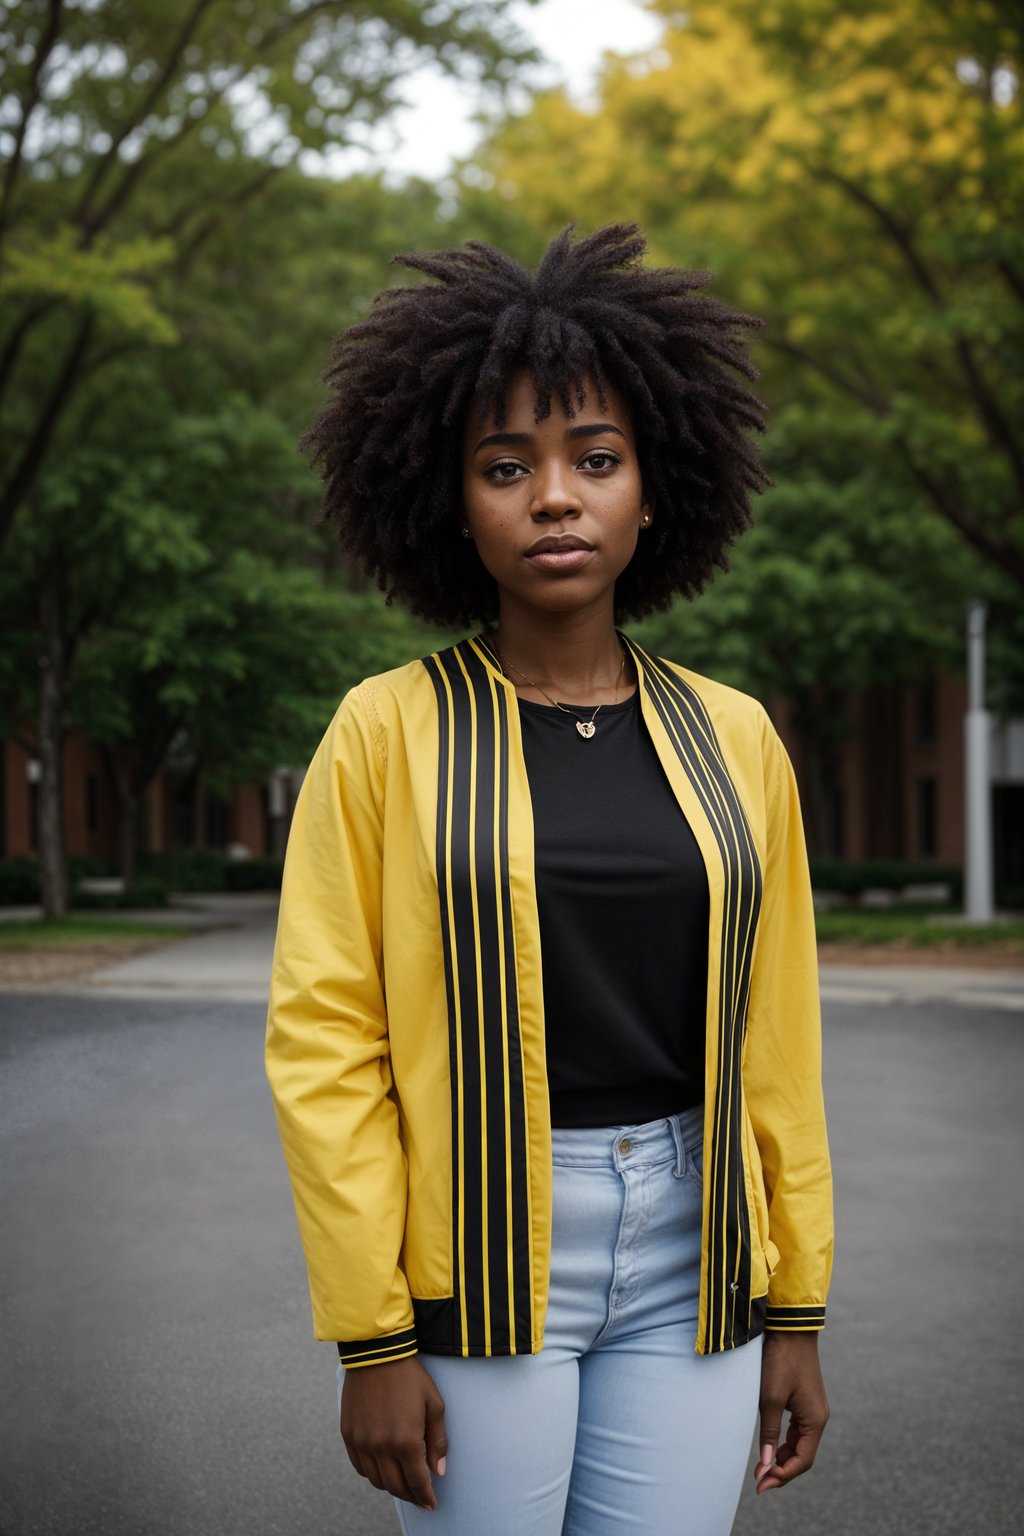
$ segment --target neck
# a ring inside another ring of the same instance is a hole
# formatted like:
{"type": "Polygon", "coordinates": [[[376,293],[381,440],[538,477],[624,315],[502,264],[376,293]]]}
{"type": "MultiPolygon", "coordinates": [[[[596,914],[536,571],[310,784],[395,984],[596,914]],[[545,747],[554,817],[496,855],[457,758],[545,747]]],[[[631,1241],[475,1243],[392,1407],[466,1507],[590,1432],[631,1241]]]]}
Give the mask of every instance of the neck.
{"type": "Polygon", "coordinates": [[[613,612],[610,605],[599,611],[583,611],[566,614],[523,613],[504,603],[491,641],[509,667],[510,678],[516,687],[526,689],[525,677],[542,684],[562,700],[589,699],[616,691],[617,682],[624,691],[630,686],[632,668],[628,662],[622,672],[623,649],[615,630],[613,612]]]}

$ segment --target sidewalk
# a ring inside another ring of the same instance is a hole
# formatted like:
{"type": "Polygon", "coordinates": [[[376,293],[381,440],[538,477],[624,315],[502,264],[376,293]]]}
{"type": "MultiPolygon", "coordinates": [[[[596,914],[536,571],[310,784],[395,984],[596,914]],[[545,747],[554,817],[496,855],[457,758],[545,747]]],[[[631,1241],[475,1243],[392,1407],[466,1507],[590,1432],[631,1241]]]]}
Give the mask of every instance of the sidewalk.
{"type": "MultiPolygon", "coordinates": [[[[165,994],[180,998],[217,996],[227,999],[265,1003],[268,993],[278,905],[276,892],[236,894],[213,893],[189,897],[187,921],[199,930],[194,936],[103,966],[82,980],[74,989],[81,994],[99,992],[126,997],[165,994]]],[[[185,921],[185,909],[179,905],[166,909],[169,922],[185,921]]]]}
{"type": "MultiPolygon", "coordinates": [[[[266,1003],[278,906],[277,892],[250,893],[193,893],[175,898],[167,908],[141,911],[121,910],[108,914],[117,919],[137,920],[148,925],[193,930],[190,936],[170,943],[145,941],[127,947],[120,942],[36,949],[19,953],[25,960],[12,977],[6,966],[0,970],[0,990],[38,992],[83,996],[95,993],[121,997],[221,998],[266,1003]]],[[[0,920],[21,920],[40,916],[37,908],[0,909],[0,920]]]]}
{"type": "MultiPolygon", "coordinates": [[[[267,997],[277,912],[277,893],[207,894],[184,896],[162,911],[116,914],[196,929],[194,936],[107,962],[77,979],[10,986],[9,990],[40,990],[79,995],[100,994],[122,997],[218,998],[263,1004],[267,997]]],[[[929,964],[922,955],[913,964],[837,962],[830,956],[820,967],[822,1002],[879,1007],[898,1002],[919,1005],[949,1005],[1024,1011],[1024,969],[981,965],[974,955],[970,964],[929,964]]]]}
{"type": "Polygon", "coordinates": [[[885,964],[842,964],[823,962],[820,966],[821,996],[823,1003],[881,1006],[894,1003],[951,1005],[965,1007],[1007,1009],[1024,1013],[1024,970],[981,966],[959,967],[945,963],[940,966],[885,964]]]}

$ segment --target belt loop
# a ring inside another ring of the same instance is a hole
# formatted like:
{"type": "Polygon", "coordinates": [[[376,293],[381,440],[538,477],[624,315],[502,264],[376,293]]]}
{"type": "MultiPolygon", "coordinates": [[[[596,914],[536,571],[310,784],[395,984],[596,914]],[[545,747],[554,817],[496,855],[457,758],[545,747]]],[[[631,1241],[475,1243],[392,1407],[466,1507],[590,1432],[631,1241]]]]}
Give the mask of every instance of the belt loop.
{"type": "Polygon", "coordinates": [[[676,1150],[676,1176],[682,1178],[686,1172],[686,1163],[687,1153],[684,1145],[679,1114],[673,1114],[668,1118],[676,1150]]]}

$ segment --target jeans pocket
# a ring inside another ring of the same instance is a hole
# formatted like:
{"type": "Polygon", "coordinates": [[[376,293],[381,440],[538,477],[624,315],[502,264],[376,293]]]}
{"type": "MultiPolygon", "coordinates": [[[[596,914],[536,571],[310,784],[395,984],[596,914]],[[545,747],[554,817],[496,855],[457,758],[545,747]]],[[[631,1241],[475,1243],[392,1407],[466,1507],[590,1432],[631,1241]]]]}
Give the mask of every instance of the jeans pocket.
{"type": "Polygon", "coordinates": [[[703,1181],[703,1134],[691,1144],[684,1147],[682,1159],[678,1158],[673,1171],[673,1177],[677,1179],[689,1179],[701,1188],[703,1181]]]}

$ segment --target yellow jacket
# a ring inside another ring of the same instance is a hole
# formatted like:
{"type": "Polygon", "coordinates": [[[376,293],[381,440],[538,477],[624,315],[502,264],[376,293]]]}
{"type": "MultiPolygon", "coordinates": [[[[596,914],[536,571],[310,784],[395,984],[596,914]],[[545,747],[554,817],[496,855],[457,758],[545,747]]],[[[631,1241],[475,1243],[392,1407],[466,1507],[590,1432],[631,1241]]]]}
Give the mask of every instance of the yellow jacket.
{"type": "MultiPolygon", "coordinates": [[[[471,640],[362,683],[345,697],[310,766],[298,800],[286,860],[268,1018],[267,1063],[308,1266],[316,1337],[337,1341],[346,1367],[370,1364],[415,1353],[499,1355],[541,1350],[548,1290],[552,1175],[539,924],[534,883],[532,814],[514,690],[481,640],[471,640]]],[[[822,1326],[831,1264],[831,1183],[821,1094],[819,1005],[814,921],[797,789],[786,751],[759,702],[627,644],[639,669],[643,719],[705,861],[710,895],[704,1160],[703,1256],[697,1350],[705,1354],[740,1345],[766,1328],[813,1330],[822,1326]]]]}

